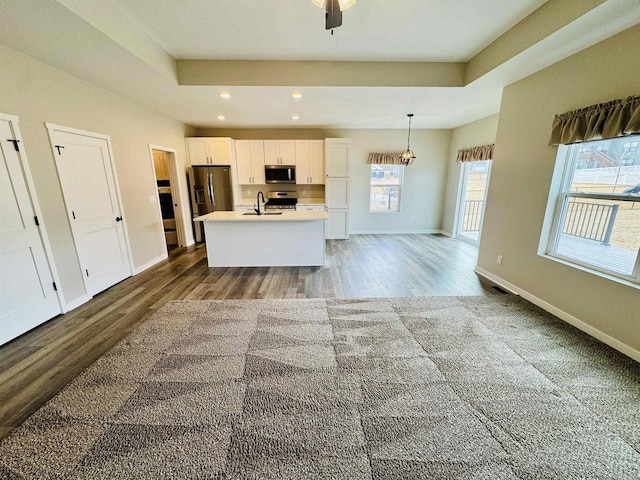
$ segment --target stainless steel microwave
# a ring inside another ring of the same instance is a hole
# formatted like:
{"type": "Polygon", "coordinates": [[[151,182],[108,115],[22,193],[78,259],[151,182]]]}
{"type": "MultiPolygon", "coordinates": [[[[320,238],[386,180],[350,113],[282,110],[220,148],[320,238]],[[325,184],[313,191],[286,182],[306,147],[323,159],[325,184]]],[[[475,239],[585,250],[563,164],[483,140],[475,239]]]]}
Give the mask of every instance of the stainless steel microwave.
{"type": "Polygon", "coordinates": [[[267,184],[296,184],[295,165],[265,165],[265,179],[267,184]]]}

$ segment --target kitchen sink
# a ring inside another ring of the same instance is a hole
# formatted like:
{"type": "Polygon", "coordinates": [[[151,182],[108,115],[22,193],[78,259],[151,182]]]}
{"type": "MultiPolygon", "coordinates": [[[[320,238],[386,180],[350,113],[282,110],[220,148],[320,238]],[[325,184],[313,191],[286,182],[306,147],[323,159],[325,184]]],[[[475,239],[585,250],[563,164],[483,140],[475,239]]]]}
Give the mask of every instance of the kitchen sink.
{"type": "MultiPolygon", "coordinates": [[[[284,212],[264,212],[259,215],[281,215],[284,212]]],[[[246,212],[242,214],[245,215],[249,215],[258,216],[258,214],[255,212],[246,212]]]]}

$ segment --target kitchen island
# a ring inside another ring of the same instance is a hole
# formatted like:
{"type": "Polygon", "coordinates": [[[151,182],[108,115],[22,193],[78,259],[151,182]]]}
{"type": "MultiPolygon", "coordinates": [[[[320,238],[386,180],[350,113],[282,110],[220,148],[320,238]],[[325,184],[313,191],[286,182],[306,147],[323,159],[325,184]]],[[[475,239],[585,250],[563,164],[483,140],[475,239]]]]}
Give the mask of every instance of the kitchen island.
{"type": "Polygon", "coordinates": [[[325,250],[324,229],[327,216],[326,211],[285,211],[280,214],[271,214],[253,215],[238,211],[217,211],[193,219],[203,223],[209,267],[253,267],[276,266],[323,266],[325,262],[325,250]]]}

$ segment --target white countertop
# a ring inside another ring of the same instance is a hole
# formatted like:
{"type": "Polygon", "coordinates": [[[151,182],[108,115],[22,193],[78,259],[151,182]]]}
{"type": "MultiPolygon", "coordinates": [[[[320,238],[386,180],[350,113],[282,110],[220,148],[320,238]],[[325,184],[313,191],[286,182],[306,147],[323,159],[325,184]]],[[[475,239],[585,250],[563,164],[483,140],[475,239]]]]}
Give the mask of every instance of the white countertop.
{"type": "Polygon", "coordinates": [[[194,221],[208,222],[223,221],[227,222],[232,221],[250,222],[295,221],[324,220],[328,218],[326,211],[286,211],[279,215],[243,215],[247,212],[235,211],[217,211],[205,215],[194,218],[194,221]]]}

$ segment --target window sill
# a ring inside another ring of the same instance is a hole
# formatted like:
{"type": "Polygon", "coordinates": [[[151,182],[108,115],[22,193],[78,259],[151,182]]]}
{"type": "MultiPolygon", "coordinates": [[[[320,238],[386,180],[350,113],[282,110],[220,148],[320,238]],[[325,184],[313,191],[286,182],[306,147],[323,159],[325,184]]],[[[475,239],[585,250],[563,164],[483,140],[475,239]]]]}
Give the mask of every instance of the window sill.
{"type": "Polygon", "coordinates": [[[369,213],[374,214],[397,214],[401,212],[397,210],[394,211],[388,210],[387,210],[369,210],[369,213]]]}
{"type": "Polygon", "coordinates": [[[551,260],[584,272],[627,286],[640,290],[640,284],[633,281],[615,276],[574,262],[548,253],[544,254],[537,254],[546,259],[551,260]]]}

